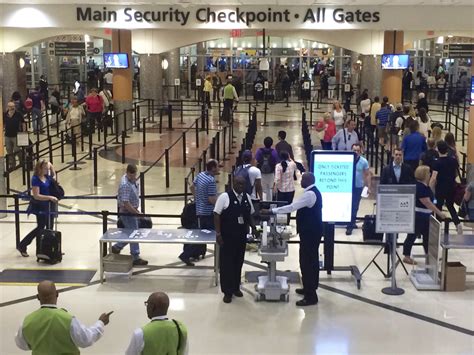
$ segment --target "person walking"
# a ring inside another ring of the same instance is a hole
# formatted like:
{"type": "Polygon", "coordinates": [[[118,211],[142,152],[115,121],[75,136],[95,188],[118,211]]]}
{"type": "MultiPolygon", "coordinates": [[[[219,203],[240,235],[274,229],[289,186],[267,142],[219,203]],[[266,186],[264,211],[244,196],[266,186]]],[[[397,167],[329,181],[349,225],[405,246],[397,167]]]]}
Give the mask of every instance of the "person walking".
{"type": "Polygon", "coordinates": [[[66,116],[66,130],[70,130],[71,134],[71,139],[75,140],[76,144],[80,144],[79,139],[81,135],[81,125],[82,121],[85,116],[85,113],[82,105],[79,105],[76,97],[74,96],[71,100],[71,105],[66,116]]]}
{"type": "Polygon", "coordinates": [[[86,348],[91,346],[101,338],[104,332],[104,327],[109,323],[110,315],[114,312],[102,313],[96,323],[89,327],[85,326],[74,316],[69,313],[64,309],[57,307],[58,292],[54,283],[50,281],[41,281],[37,287],[37,298],[40,303],[40,308],[27,316],[23,321],[15,337],[15,342],[18,348],[27,351],[32,351],[32,355],[53,354],[80,354],[79,348],[86,348]]]}
{"type": "Polygon", "coordinates": [[[358,142],[352,145],[352,150],[355,154],[355,177],[354,184],[352,192],[352,207],[351,222],[347,225],[346,230],[346,235],[352,235],[353,229],[357,228],[356,219],[361,199],[361,195],[364,187],[368,187],[368,192],[370,195],[371,187],[371,175],[368,162],[366,158],[362,156],[362,147],[358,142]]]}
{"type": "MultiPolygon", "coordinates": [[[[137,165],[129,164],[126,169],[126,173],[122,176],[119,187],[117,196],[118,206],[118,213],[130,214],[128,215],[123,215],[119,217],[123,224],[125,229],[135,230],[139,229],[138,222],[138,217],[141,213],[138,208],[140,203],[139,196],[139,187],[137,183],[137,165]]],[[[133,266],[143,266],[148,264],[148,262],[140,257],[140,250],[139,243],[130,243],[130,252],[133,258],[133,266]]],[[[121,250],[129,243],[122,242],[112,245],[112,253],[116,254],[120,254],[121,250]]]]}
{"type": "Polygon", "coordinates": [[[5,132],[5,145],[7,156],[7,170],[13,170],[16,165],[16,156],[20,153],[17,145],[17,137],[19,132],[26,131],[26,125],[24,121],[23,117],[20,113],[16,111],[15,103],[11,100],[7,105],[7,110],[3,116],[3,124],[5,132]]]}
{"type": "Polygon", "coordinates": [[[295,192],[295,182],[297,168],[296,163],[290,159],[288,152],[282,151],[279,156],[280,156],[280,163],[277,164],[275,170],[275,179],[274,188],[276,196],[276,201],[284,201],[288,204],[292,204],[295,192]]]}
{"type": "Polygon", "coordinates": [[[88,124],[90,128],[90,132],[94,133],[96,124],[99,129],[102,129],[102,114],[104,107],[104,103],[102,97],[98,93],[96,88],[92,88],[89,93],[85,100],[86,105],[87,117],[88,124]]]}
{"type": "Polygon", "coordinates": [[[316,305],[318,302],[318,297],[316,291],[319,284],[319,247],[323,231],[322,214],[322,198],[321,194],[315,185],[315,176],[311,173],[303,173],[301,181],[301,186],[304,190],[304,194],[289,205],[269,210],[261,210],[260,214],[280,214],[291,213],[297,210],[296,220],[297,232],[300,238],[299,257],[299,261],[302,277],[303,288],[299,288],[295,290],[297,294],[301,295],[305,298],[296,302],[296,306],[305,306],[316,305]]]}
{"type": "Polygon", "coordinates": [[[279,141],[275,146],[275,148],[279,156],[282,151],[286,151],[289,155],[292,160],[294,160],[294,156],[292,147],[286,140],[287,135],[286,131],[282,130],[278,132],[278,137],[279,141]]]}
{"type": "Polygon", "coordinates": [[[323,150],[332,150],[332,139],[336,134],[336,125],[329,112],[327,112],[323,115],[323,119],[318,121],[315,126],[315,130],[318,132],[324,132],[323,138],[319,141],[321,141],[321,146],[323,150]]]}
{"type": "Polygon", "coordinates": [[[212,77],[212,85],[213,97],[213,101],[220,101],[220,92],[222,85],[222,81],[218,73],[215,73],[212,77]]]}
{"type": "Polygon", "coordinates": [[[242,165],[237,166],[234,172],[234,177],[238,176],[242,176],[246,181],[246,191],[251,197],[252,203],[256,211],[258,211],[258,207],[261,200],[263,200],[263,196],[261,178],[261,171],[256,167],[252,165],[252,152],[249,150],[245,150],[242,154],[242,165]]]}
{"type": "Polygon", "coordinates": [[[387,125],[389,121],[389,118],[391,114],[391,110],[389,104],[384,101],[383,101],[381,105],[381,109],[376,113],[377,129],[377,135],[379,140],[379,144],[381,145],[385,145],[387,141],[387,125]]]}
{"type": "Polygon", "coordinates": [[[418,111],[418,115],[416,118],[419,124],[419,131],[426,139],[430,136],[431,128],[431,122],[430,118],[425,109],[426,108],[420,108],[418,111]]]}
{"type": "Polygon", "coordinates": [[[377,120],[376,116],[377,112],[381,109],[381,105],[379,96],[375,96],[374,99],[374,101],[371,106],[370,111],[370,117],[371,135],[372,133],[371,139],[374,134],[376,130],[377,124],[377,120]]]}
{"type": "Polygon", "coordinates": [[[418,166],[414,175],[416,180],[415,229],[415,233],[407,235],[403,245],[403,253],[404,257],[403,262],[412,265],[416,265],[416,261],[411,258],[411,251],[417,237],[421,235],[423,239],[422,244],[426,255],[428,252],[428,244],[430,217],[433,212],[442,219],[446,217],[442,211],[433,203],[434,199],[433,193],[429,186],[430,178],[430,170],[428,166],[418,166]]]}
{"type": "Polygon", "coordinates": [[[343,129],[347,118],[347,116],[346,112],[337,99],[333,103],[333,109],[331,113],[333,121],[335,122],[336,126],[336,131],[343,129]]]}
{"type": "Polygon", "coordinates": [[[456,176],[457,176],[459,168],[459,164],[457,160],[448,155],[448,144],[444,141],[439,141],[437,144],[437,149],[439,153],[439,157],[433,164],[433,170],[430,182],[430,187],[435,191],[436,203],[436,207],[441,210],[445,204],[457,229],[458,234],[462,234],[462,227],[457,213],[454,207],[454,192],[456,176]]]}
{"type": "Polygon", "coordinates": [[[223,99],[224,105],[222,113],[221,120],[225,122],[232,122],[234,101],[240,101],[235,88],[232,84],[232,77],[228,75],[226,84],[223,88],[223,99]]]}
{"type": "Polygon", "coordinates": [[[421,135],[418,131],[419,127],[419,123],[416,121],[412,121],[409,125],[410,134],[407,135],[403,138],[401,146],[406,163],[411,166],[413,171],[415,171],[419,164],[419,161],[423,152],[427,149],[425,137],[421,135]]]}
{"type": "MultiPolygon", "coordinates": [[[[199,229],[205,229],[214,230],[214,223],[213,212],[217,197],[217,186],[215,178],[219,171],[217,160],[211,159],[206,163],[206,171],[200,172],[196,177],[191,187],[191,191],[195,198],[197,222],[199,229]]],[[[184,262],[187,266],[195,266],[190,260],[192,258],[197,260],[200,256],[204,258],[206,251],[206,244],[183,244],[183,252],[179,255],[179,259],[184,262]]]]}
{"type": "Polygon", "coordinates": [[[393,158],[391,164],[384,167],[380,176],[380,184],[414,184],[415,182],[414,174],[411,166],[403,162],[403,151],[399,148],[395,148],[393,152],[393,158]]]}
{"type": "Polygon", "coordinates": [[[338,131],[332,139],[332,149],[340,151],[351,151],[353,145],[359,143],[358,133],[355,130],[356,124],[354,120],[349,120],[346,127],[338,131]]]}
{"type": "Polygon", "coordinates": [[[33,133],[37,133],[39,129],[41,133],[43,130],[43,124],[42,113],[45,109],[45,105],[43,96],[40,92],[38,87],[34,88],[27,97],[32,100],[31,114],[31,118],[33,127],[33,133]]]}
{"type": "Polygon", "coordinates": [[[262,188],[265,200],[268,201],[272,201],[272,194],[274,182],[275,166],[279,162],[279,158],[276,150],[272,148],[273,143],[273,139],[270,137],[266,137],[263,142],[264,143],[264,147],[258,149],[256,153],[257,168],[259,168],[261,172],[262,176],[262,188]]]}
{"type": "Polygon", "coordinates": [[[188,331],[184,324],[181,322],[167,317],[170,301],[168,295],[163,292],[153,292],[144,303],[146,307],[146,311],[150,322],[144,326],[135,330],[124,355],[140,355],[144,354],[163,355],[173,354],[180,355],[188,355],[188,331]]]}
{"type": "Polygon", "coordinates": [[[31,192],[32,196],[27,210],[28,216],[30,213],[36,215],[37,226],[25,236],[23,240],[21,240],[17,249],[23,257],[28,257],[27,248],[31,243],[39,234],[43,229],[50,229],[53,227],[54,217],[54,213],[56,209],[57,198],[51,195],[51,191],[52,179],[55,179],[55,171],[53,165],[45,160],[39,160],[35,166],[31,183],[32,187],[31,192]]]}
{"type": "Polygon", "coordinates": [[[220,249],[220,280],[221,290],[224,295],[223,300],[224,303],[232,303],[232,296],[239,297],[244,297],[240,289],[241,273],[244,260],[246,246],[247,236],[250,227],[254,228],[252,217],[254,209],[250,196],[245,191],[246,183],[244,177],[238,176],[234,178],[233,189],[220,195],[217,200],[214,210],[214,221],[216,232],[216,239],[220,249]]]}
{"type": "Polygon", "coordinates": [[[203,92],[204,90],[204,101],[209,109],[211,109],[211,92],[213,88],[210,75],[207,75],[204,82],[203,92]]]}

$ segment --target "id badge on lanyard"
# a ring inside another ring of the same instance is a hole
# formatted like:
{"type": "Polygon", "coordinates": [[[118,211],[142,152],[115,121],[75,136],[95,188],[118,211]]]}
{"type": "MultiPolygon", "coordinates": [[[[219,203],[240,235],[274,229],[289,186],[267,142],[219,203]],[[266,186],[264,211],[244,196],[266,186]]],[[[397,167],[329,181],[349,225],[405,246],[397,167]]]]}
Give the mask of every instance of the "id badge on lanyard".
{"type": "Polygon", "coordinates": [[[239,216],[238,219],[238,224],[243,225],[244,223],[244,217],[243,216],[239,216]]]}

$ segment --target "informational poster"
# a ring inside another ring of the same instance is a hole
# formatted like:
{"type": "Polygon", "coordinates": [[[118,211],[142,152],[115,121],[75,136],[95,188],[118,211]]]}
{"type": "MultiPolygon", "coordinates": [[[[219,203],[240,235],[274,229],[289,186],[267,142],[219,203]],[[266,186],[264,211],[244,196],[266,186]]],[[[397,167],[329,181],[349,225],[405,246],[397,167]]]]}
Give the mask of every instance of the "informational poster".
{"type": "Polygon", "coordinates": [[[305,90],[309,90],[310,88],[310,82],[306,81],[303,83],[303,89],[305,90]]]}
{"type": "Polygon", "coordinates": [[[346,223],[351,221],[352,205],[352,196],[355,174],[355,154],[351,152],[325,151],[313,151],[311,164],[316,186],[322,195],[322,202],[323,206],[322,213],[323,222],[346,223]]]}
{"type": "Polygon", "coordinates": [[[264,87],[265,89],[269,89],[269,82],[267,81],[264,82],[264,87]]]}
{"type": "Polygon", "coordinates": [[[376,221],[376,233],[415,233],[415,203],[416,185],[379,185],[377,190],[376,221]]]}
{"type": "Polygon", "coordinates": [[[201,79],[196,79],[196,86],[199,87],[201,86],[201,79]]]}
{"type": "Polygon", "coordinates": [[[180,84],[180,80],[181,79],[178,78],[174,79],[174,84],[175,86],[179,86],[180,84]]]}

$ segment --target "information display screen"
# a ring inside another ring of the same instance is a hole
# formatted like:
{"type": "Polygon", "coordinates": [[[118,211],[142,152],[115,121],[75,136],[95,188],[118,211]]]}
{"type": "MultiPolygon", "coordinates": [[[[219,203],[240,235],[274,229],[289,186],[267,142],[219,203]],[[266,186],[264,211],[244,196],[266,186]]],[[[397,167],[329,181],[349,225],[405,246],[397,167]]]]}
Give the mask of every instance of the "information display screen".
{"type": "Polygon", "coordinates": [[[104,64],[106,68],[113,69],[125,69],[129,67],[128,53],[104,53],[104,64]]]}
{"type": "Polygon", "coordinates": [[[472,76],[471,79],[471,99],[470,106],[474,106],[474,76],[472,76]]]}
{"type": "Polygon", "coordinates": [[[382,57],[382,69],[407,69],[409,66],[409,55],[405,54],[383,54],[382,57]]]}
{"type": "Polygon", "coordinates": [[[322,195],[322,202],[323,204],[322,215],[323,222],[344,223],[351,222],[352,204],[352,192],[354,184],[355,174],[355,155],[353,152],[323,151],[312,151],[311,164],[311,170],[315,176],[315,183],[322,195]]]}

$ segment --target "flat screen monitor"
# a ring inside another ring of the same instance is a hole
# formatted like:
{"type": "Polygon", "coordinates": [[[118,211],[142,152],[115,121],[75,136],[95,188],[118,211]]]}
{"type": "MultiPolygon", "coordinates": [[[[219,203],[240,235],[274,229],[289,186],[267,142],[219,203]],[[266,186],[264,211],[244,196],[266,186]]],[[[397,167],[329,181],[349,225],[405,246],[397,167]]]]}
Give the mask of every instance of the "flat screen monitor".
{"type": "Polygon", "coordinates": [[[104,53],[104,64],[106,68],[113,69],[125,69],[129,67],[128,53],[104,53]]]}
{"type": "Polygon", "coordinates": [[[322,196],[322,216],[323,222],[342,223],[347,223],[351,221],[352,207],[352,194],[355,177],[355,153],[348,151],[325,151],[317,150],[312,152],[311,161],[311,170],[315,177],[315,184],[322,196]]]}
{"type": "Polygon", "coordinates": [[[409,55],[407,54],[383,54],[382,57],[382,69],[406,69],[408,68],[410,63],[409,60],[409,55]]]}
{"type": "Polygon", "coordinates": [[[474,75],[472,76],[471,77],[471,100],[470,105],[473,106],[474,106],[474,75]]]}

